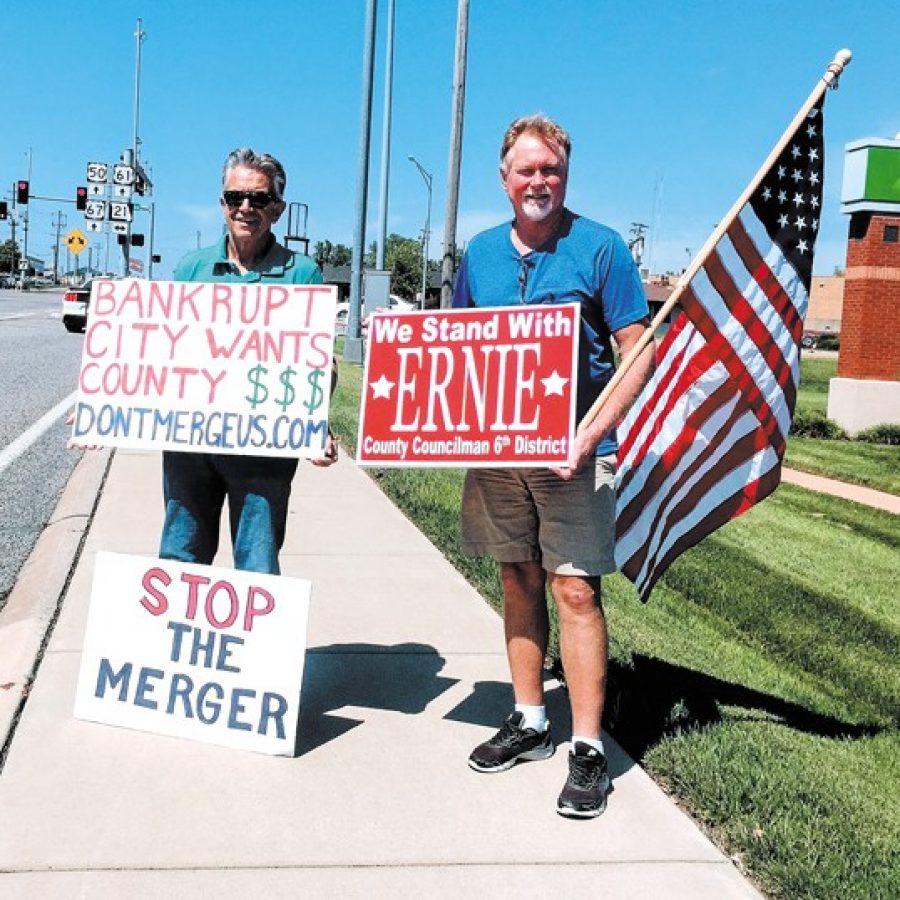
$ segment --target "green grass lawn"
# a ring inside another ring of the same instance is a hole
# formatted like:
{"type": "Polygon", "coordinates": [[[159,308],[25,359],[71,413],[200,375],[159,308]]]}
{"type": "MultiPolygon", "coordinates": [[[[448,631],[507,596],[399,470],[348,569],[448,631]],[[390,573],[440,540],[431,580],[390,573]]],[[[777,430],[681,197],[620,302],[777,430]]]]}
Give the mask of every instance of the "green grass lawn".
{"type": "MultiPolygon", "coordinates": [[[[666,574],[647,605],[638,603],[632,586],[620,575],[604,581],[612,644],[606,725],[636,758],[687,807],[728,852],[738,857],[770,896],[782,898],[895,898],[900,846],[900,733],[898,729],[900,618],[896,604],[900,523],[895,516],[784,485],[771,497],[685,554],[666,574]]],[[[462,471],[441,469],[372,471],[379,484],[496,609],[502,604],[494,563],[462,557],[457,540],[462,471]]],[[[355,447],[361,369],[343,364],[331,420],[347,448],[355,447]]]]}
{"type": "MultiPolygon", "coordinates": [[[[877,445],[845,440],[825,440],[793,435],[788,440],[785,464],[795,469],[862,485],[894,494],[900,494],[900,446],[877,445]]],[[[797,412],[826,414],[828,385],[829,380],[836,375],[837,361],[836,357],[816,358],[804,355],[801,360],[801,369],[797,403],[797,412]]]]}

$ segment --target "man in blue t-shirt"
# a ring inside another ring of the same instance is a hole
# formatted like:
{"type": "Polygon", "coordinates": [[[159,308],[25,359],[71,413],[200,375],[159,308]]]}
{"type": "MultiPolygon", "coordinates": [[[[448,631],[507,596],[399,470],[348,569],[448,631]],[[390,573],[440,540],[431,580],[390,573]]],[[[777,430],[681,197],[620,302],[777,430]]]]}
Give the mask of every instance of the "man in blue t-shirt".
{"type": "MultiPolygon", "coordinates": [[[[650,376],[655,358],[651,341],[593,420],[575,436],[567,467],[560,469],[473,469],[467,473],[462,502],[462,547],[468,553],[493,556],[501,566],[507,652],[515,698],[515,709],[495,736],[472,751],[468,764],[478,772],[502,772],[521,760],[547,759],[554,751],[543,698],[543,669],[549,629],[545,591],[548,586],[559,611],[560,647],[571,703],[573,729],[568,778],[557,801],[557,811],[566,817],[589,818],[603,813],[610,784],[601,739],[601,721],[607,665],[607,635],[600,594],[600,576],[613,572],[615,428],[650,376]]],[[[576,408],[580,422],[614,371],[612,340],[623,357],[637,342],[647,326],[648,308],[638,273],[623,239],[611,229],[574,214],[564,207],[571,142],[566,132],[544,115],[517,119],[507,130],[501,148],[500,178],[514,211],[513,221],[483,232],[471,240],[458,273],[453,302],[455,307],[574,302],[582,304],[576,408]]]]}
{"type": "MultiPolygon", "coordinates": [[[[227,496],[235,567],[241,570],[280,574],[278,555],[284,541],[291,484],[297,468],[297,459],[208,453],[165,452],[162,457],[165,516],[159,550],[160,558],[211,564],[218,548],[220,516],[227,496]]],[[[285,170],[276,158],[245,148],[233,151],[225,161],[221,201],[227,232],[216,245],[190,253],[176,267],[173,280],[199,282],[322,284],[322,275],[311,258],[292,252],[277,242],[271,229],[286,208],[283,196],[286,183],[285,170]]],[[[311,461],[317,465],[330,465],[337,457],[337,445],[329,429],[324,458],[311,461]]],[[[336,367],[332,370],[332,390],[336,379],[336,367]]]]}

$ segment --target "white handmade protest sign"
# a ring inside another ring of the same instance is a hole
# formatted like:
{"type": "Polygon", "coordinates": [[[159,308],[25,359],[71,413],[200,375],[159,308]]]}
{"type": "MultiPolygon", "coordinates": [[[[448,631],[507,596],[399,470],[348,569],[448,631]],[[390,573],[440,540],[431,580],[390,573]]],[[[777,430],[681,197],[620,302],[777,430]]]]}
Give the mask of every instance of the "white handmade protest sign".
{"type": "Polygon", "coordinates": [[[128,279],[93,281],[72,435],[73,444],[254,455],[318,458],[325,457],[337,289],[333,286],[302,284],[160,282],[128,279]]]}
{"type": "Polygon", "coordinates": [[[298,579],[135,556],[100,552],[97,557],[75,705],[76,718],[276,755],[294,754],[306,643],[310,582],[298,579]]]}

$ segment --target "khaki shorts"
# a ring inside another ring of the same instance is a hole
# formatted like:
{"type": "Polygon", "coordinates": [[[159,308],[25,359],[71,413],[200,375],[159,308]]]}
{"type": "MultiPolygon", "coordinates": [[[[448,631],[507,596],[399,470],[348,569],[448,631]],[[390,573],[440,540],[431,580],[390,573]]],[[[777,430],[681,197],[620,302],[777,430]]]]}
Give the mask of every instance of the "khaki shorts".
{"type": "Polygon", "coordinates": [[[473,469],[468,471],[464,485],[461,518],[463,551],[470,555],[488,555],[500,562],[538,561],[546,571],[564,575],[597,576],[614,572],[615,495],[614,491],[615,455],[596,457],[594,466],[586,464],[571,481],[564,481],[548,469],[473,469]]]}

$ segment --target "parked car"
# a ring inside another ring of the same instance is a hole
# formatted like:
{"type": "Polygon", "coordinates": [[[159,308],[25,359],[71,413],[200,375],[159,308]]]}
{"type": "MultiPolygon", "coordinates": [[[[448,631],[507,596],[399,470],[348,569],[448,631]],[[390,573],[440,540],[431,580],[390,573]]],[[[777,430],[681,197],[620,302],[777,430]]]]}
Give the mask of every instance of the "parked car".
{"type": "MultiPolygon", "coordinates": [[[[418,305],[414,302],[405,299],[395,295],[390,295],[389,304],[389,310],[396,312],[406,312],[418,310],[418,305]]],[[[338,334],[344,333],[349,315],[349,302],[339,302],[336,306],[336,316],[335,318],[338,334]]],[[[378,309],[384,309],[382,306],[378,309]]]]}
{"type": "Polygon", "coordinates": [[[69,287],[64,294],[62,302],[62,322],[68,332],[85,332],[92,285],[97,279],[90,279],[80,286],[76,287],[69,287]]]}

